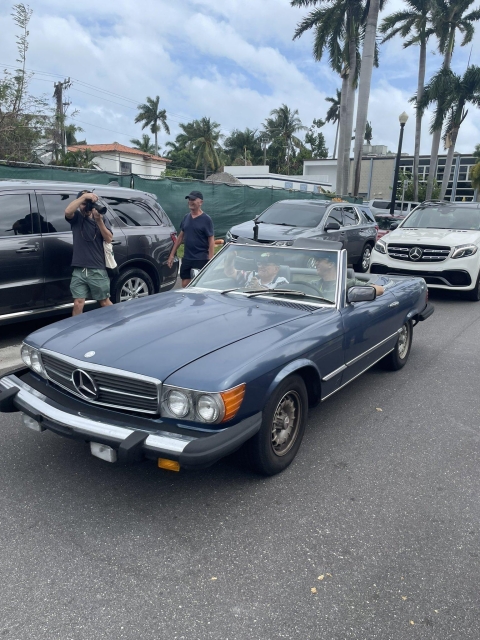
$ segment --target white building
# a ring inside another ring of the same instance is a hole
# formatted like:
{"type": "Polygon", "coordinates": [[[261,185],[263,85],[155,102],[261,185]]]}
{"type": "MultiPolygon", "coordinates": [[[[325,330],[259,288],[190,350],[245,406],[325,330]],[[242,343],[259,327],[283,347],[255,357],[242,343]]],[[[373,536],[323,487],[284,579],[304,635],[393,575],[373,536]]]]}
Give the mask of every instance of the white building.
{"type": "Polygon", "coordinates": [[[236,178],[243,184],[254,187],[276,187],[302,191],[308,191],[318,193],[322,193],[324,190],[329,191],[331,188],[331,183],[326,175],[305,176],[293,175],[294,176],[270,173],[268,165],[261,165],[259,166],[225,166],[224,171],[232,175],[236,178]]]}
{"type": "Polygon", "coordinates": [[[135,174],[150,177],[161,177],[165,171],[167,165],[171,160],[144,152],[138,149],[132,148],[115,142],[110,144],[97,144],[75,145],[68,147],[68,151],[73,151],[89,149],[95,156],[94,161],[101,170],[109,172],[125,174],[135,174]]]}

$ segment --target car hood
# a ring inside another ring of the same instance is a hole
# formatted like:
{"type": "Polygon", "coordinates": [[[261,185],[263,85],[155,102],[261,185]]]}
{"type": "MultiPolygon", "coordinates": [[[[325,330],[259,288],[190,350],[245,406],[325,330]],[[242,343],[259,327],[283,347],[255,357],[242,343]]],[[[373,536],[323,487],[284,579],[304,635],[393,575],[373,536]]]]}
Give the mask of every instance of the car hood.
{"type": "Polygon", "coordinates": [[[468,231],[459,231],[448,229],[431,229],[399,228],[390,232],[386,240],[389,244],[394,242],[402,242],[428,244],[436,245],[440,243],[450,246],[455,246],[472,243],[477,244],[480,242],[480,232],[472,230],[468,231]]]}
{"type": "Polygon", "coordinates": [[[47,349],[89,363],[93,363],[154,377],[163,380],[175,371],[191,362],[225,346],[310,313],[304,309],[286,307],[234,295],[225,296],[215,292],[191,292],[173,291],[100,309],[44,327],[28,336],[26,342],[34,347],[47,349]],[[84,355],[92,350],[95,354],[88,358],[84,355]]]}
{"type": "MultiPolygon", "coordinates": [[[[260,240],[272,241],[285,240],[293,240],[309,231],[313,231],[313,229],[301,227],[277,225],[273,224],[261,223],[258,226],[258,239],[260,240]]],[[[254,221],[252,220],[235,226],[230,230],[233,235],[253,239],[253,229],[254,221]]]]}

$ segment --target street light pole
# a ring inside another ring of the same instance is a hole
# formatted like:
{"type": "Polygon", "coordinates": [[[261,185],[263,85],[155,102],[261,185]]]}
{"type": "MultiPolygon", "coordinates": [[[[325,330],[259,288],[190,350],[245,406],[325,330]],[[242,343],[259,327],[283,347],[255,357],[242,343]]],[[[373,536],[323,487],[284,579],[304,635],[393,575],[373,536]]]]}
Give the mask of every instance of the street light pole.
{"type": "Polygon", "coordinates": [[[398,180],[403,137],[404,128],[406,123],[408,119],[408,115],[404,112],[399,116],[400,128],[399,143],[398,148],[395,167],[394,177],[390,207],[390,213],[393,217],[394,214],[396,195],[398,180]]]}

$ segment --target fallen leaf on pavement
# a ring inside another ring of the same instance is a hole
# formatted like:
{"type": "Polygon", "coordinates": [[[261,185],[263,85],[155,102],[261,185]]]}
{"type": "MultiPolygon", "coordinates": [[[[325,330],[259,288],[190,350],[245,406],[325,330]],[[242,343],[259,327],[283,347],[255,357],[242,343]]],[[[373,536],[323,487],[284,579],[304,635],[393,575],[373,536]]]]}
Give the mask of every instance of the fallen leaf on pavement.
{"type": "Polygon", "coordinates": [[[405,596],[401,596],[402,598],[402,600],[406,600],[408,598],[405,596]]]}
{"type": "Polygon", "coordinates": [[[311,592],[312,594],[316,594],[317,592],[317,590],[314,586],[312,589],[311,587],[311,592]]]}
{"type": "Polygon", "coordinates": [[[318,579],[319,580],[321,581],[324,580],[324,576],[323,574],[319,576],[318,579]]]}
{"type": "Polygon", "coordinates": [[[376,408],[377,411],[382,412],[383,410],[384,409],[378,408],[376,408]]]}
{"type": "Polygon", "coordinates": [[[217,577],[212,577],[211,579],[212,581],[217,580],[217,577]]]}
{"type": "Polygon", "coordinates": [[[410,620],[410,625],[414,625],[416,623],[412,620],[410,620]]]}

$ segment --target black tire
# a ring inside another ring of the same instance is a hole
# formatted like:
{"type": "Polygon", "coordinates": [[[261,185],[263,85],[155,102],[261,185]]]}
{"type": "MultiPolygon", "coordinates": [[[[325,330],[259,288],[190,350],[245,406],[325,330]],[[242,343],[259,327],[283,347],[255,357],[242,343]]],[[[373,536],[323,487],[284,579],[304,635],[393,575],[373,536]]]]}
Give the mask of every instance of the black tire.
{"type": "Polygon", "coordinates": [[[480,272],[479,275],[477,279],[475,288],[473,290],[466,292],[465,296],[467,300],[476,301],[480,301],[480,272]]]}
{"type": "Polygon", "coordinates": [[[308,403],[308,395],[303,379],[297,375],[291,375],[282,382],[273,393],[265,405],[261,429],[252,439],[247,442],[246,449],[247,458],[254,470],[263,475],[271,476],[280,472],[290,465],[299,450],[306,426],[308,403]],[[295,423],[293,427],[289,426],[291,422],[295,423]]]}
{"type": "Polygon", "coordinates": [[[153,282],[150,276],[144,270],[137,268],[132,268],[120,273],[113,284],[112,289],[112,301],[116,303],[144,297],[154,294],[155,290],[153,282]]]}
{"type": "Polygon", "coordinates": [[[412,321],[408,320],[402,327],[402,331],[399,335],[394,350],[383,359],[382,362],[387,369],[396,371],[404,367],[408,359],[411,349],[413,334],[413,328],[412,321]]]}
{"type": "Polygon", "coordinates": [[[368,243],[363,248],[361,257],[355,266],[355,271],[361,273],[365,273],[368,271],[370,264],[372,249],[372,244],[368,243]]]}

